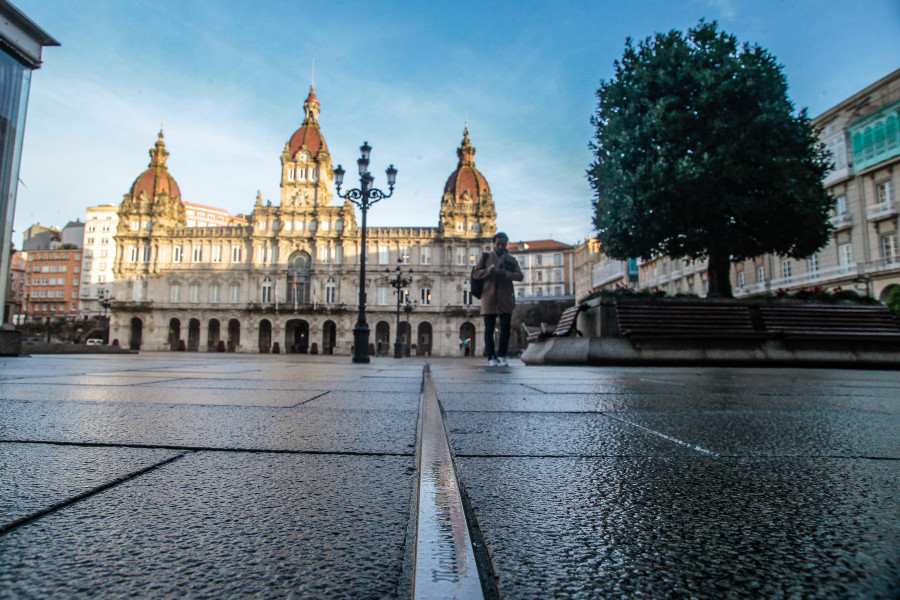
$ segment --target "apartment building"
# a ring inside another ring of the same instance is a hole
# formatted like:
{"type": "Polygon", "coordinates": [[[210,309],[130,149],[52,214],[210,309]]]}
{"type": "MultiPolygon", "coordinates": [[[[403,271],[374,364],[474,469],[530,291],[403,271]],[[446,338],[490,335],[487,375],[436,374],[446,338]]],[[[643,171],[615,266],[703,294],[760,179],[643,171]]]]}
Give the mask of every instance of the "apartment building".
{"type": "Polygon", "coordinates": [[[79,289],[82,255],[82,249],[65,247],[57,240],[48,249],[28,252],[25,266],[23,312],[27,321],[38,321],[48,318],[58,319],[63,318],[79,318],[79,289]]]}
{"type": "Polygon", "coordinates": [[[554,240],[527,241],[510,242],[507,248],[510,254],[516,258],[524,275],[523,281],[513,283],[517,300],[556,300],[575,296],[573,263],[574,247],[554,240]]]}

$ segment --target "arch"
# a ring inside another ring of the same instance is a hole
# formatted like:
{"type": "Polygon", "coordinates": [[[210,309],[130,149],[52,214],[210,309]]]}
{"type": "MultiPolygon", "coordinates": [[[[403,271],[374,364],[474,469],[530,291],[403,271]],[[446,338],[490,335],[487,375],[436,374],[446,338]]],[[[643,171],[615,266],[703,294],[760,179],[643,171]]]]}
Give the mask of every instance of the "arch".
{"type": "Polygon", "coordinates": [[[207,347],[207,351],[212,352],[217,351],[220,340],[220,323],[218,319],[210,319],[208,326],[207,347]]]}
{"type": "Polygon", "coordinates": [[[432,325],[426,321],[418,325],[417,343],[416,354],[420,356],[430,356],[432,351],[432,325]]]}
{"type": "Polygon", "coordinates": [[[287,286],[287,303],[295,306],[301,304],[309,304],[310,300],[310,275],[311,257],[306,251],[296,251],[289,256],[288,263],[287,286]]]}
{"type": "Polygon", "coordinates": [[[258,337],[259,351],[261,353],[269,353],[272,345],[272,323],[267,319],[262,319],[259,324],[259,333],[258,337]]]}
{"type": "Polygon", "coordinates": [[[376,326],[375,331],[376,353],[377,356],[388,356],[390,353],[391,342],[390,344],[390,325],[385,321],[379,321],[376,326]]]}
{"type": "Polygon", "coordinates": [[[286,352],[305,354],[309,352],[309,324],[306,320],[300,319],[292,319],[287,321],[285,328],[285,348],[286,352]]]}
{"type": "Polygon", "coordinates": [[[883,289],[879,295],[879,301],[884,304],[886,304],[892,291],[899,286],[896,284],[890,284],[883,289]]]}
{"type": "Polygon", "coordinates": [[[200,340],[200,320],[192,317],[189,322],[188,340],[187,345],[187,350],[195,352],[199,350],[200,340]]]}
{"type": "Polygon", "coordinates": [[[140,350],[142,342],[142,329],[143,325],[141,319],[137,317],[132,317],[130,325],[129,349],[134,350],[140,350]]]}
{"type": "Polygon", "coordinates": [[[228,326],[227,342],[226,346],[228,352],[235,352],[240,345],[240,321],[236,319],[230,319],[228,326]]]}
{"type": "Polygon", "coordinates": [[[176,351],[178,348],[178,344],[180,340],[180,333],[181,335],[180,326],[181,328],[180,320],[176,318],[171,318],[169,324],[168,343],[170,351],[176,351]]]}
{"type": "Polygon", "coordinates": [[[470,322],[466,321],[461,325],[459,334],[460,342],[460,353],[464,356],[470,356],[474,357],[476,352],[476,343],[477,339],[475,326],[470,322]]]}
{"type": "Polygon", "coordinates": [[[327,320],[323,325],[323,340],[322,342],[323,354],[334,354],[334,348],[336,344],[336,324],[332,320],[327,320]]]}

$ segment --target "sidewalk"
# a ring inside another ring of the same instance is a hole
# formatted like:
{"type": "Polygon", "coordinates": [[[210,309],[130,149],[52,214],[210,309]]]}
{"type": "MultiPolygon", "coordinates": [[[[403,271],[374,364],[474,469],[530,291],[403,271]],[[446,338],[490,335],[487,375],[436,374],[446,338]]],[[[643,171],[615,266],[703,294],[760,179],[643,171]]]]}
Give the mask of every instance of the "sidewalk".
{"type": "Polygon", "coordinates": [[[900,591],[900,372],[794,369],[530,367],[489,368],[474,360],[376,358],[368,365],[353,365],[348,357],[144,353],[124,356],[38,356],[0,361],[0,598],[110,596],[216,598],[230,597],[403,598],[412,596],[416,531],[417,429],[425,363],[430,367],[474,540],[485,543],[477,558],[504,598],[761,597],[896,597],[900,591]]]}

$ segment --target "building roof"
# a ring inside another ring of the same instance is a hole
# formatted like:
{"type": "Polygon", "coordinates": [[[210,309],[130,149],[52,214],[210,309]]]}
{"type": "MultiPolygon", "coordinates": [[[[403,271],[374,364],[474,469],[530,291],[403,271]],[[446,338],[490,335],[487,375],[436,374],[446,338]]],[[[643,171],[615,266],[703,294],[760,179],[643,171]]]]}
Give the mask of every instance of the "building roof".
{"type": "Polygon", "coordinates": [[[556,250],[569,249],[573,246],[553,240],[536,240],[534,241],[528,241],[510,242],[507,247],[508,252],[520,252],[537,251],[556,250]]]}
{"type": "Polygon", "coordinates": [[[309,94],[304,103],[305,117],[302,125],[291,137],[288,143],[289,155],[294,156],[300,149],[305,147],[308,152],[314,156],[321,150],[328,151],[327,146],[320,130],[317,118],[320,108],[319,102],[315,94],[314,87],[311,85],[309,94]]]}
{"type": "Polygon", "coordinates": [[[490,198],[490,189],[486,180],[482,173],[475,168],[474,159],[475,149],[469,139],[466,127],[461,145],[457,151],[459,159],[457,168],[450,176],[445,184],[444,195],[449,194],[453,196],[453,200],[459,202],[470,202],[477,203],[483,194],[490,198]]]}
{"type": "Polygon", "coordinates": [[[160,130],[157,141],[150,151],[151,161],[149,166],[135,181],[130,191],[136,201],[143,191],[151,201],[158,195],[165,194],[175,198],[180,198],[181,194],[177,183],[167,170],[166,161],[169,154],[165,148],[163,131],[160,130]]]}

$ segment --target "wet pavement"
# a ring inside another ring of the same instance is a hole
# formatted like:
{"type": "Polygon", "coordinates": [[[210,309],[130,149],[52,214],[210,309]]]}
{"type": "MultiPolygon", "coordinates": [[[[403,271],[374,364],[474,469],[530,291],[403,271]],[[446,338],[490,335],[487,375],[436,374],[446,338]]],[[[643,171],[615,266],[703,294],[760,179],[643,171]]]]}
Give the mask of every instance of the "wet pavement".
{"type": "MultiPolygon", "coordinates": [[[[538,367],[487,368],[472,360],[428,359],[453,458],[480,567],[504,598],[897,598],[900,589],[900,372],[791,369],[538,367]]],[[[417,444],[425,359],[375,359],[368,365],[352,365],[347,357],[208,355],[151,353],[125,356],[37,356],[0,360],[0,598],[160,597],[213,598],[407,598],[413,594],[418,487],[417,444]]]]}

